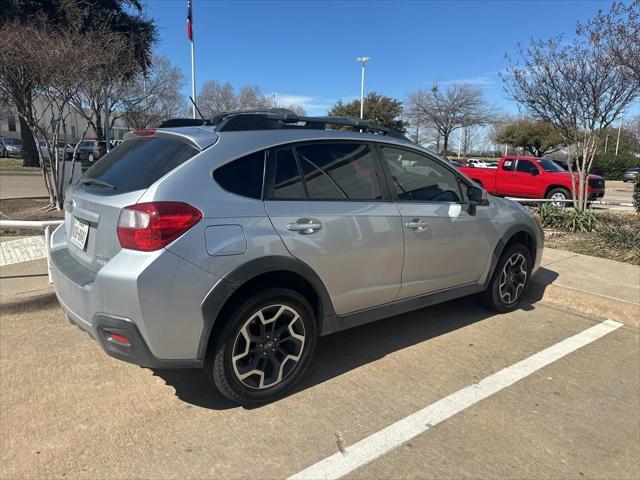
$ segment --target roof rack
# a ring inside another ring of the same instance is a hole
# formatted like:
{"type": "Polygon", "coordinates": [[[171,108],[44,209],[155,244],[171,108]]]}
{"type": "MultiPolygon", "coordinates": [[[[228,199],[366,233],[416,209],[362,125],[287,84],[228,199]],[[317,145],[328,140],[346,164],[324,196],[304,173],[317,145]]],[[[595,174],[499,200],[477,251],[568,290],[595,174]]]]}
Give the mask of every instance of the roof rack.
{"type": "Polygon", "coordinates": [[[230,131],[238,131],[284,129],[326,129],[327,125],[345,126],[365,132],[381,134],[408,140],[401,132],[381,126],[370,124],[360,119],[352,117],[323,116],[317,117],[299,116],[291,110],[279,108],[271,109],[236,111],[223,113],[212,118],[210,124],[215,126],[217,132],[230,131]]]}
{"type": "Polygon", "coordinates": [[[196,126],[200,126],[213,125],[209,120],[202,119],[186,118],[173,118],[164,121],[156,128],[168,128],[181,127],[196,126]]]}

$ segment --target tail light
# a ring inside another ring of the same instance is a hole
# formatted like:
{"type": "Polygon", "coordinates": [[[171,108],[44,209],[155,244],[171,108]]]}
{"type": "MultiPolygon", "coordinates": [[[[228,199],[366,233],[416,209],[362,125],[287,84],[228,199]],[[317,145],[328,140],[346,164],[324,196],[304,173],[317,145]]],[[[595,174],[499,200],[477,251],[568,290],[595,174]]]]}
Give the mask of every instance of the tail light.
{"type": "Polygon", "coordinates": [[[117,234],[121,247],[134,250],[145,251],[154,251],[164,247],[183,234],[202,219],[202,212],[188,204],[180,202],[152,202],[137,204],[126,207],[121,211],[118,223],[117,234]]]}

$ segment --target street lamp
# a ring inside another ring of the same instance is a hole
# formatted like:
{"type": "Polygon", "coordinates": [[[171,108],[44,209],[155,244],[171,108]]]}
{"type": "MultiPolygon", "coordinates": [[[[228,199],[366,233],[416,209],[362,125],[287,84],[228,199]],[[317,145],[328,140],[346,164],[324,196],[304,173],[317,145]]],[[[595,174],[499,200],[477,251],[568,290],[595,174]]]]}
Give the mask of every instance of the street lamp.
{"type": "Polygon", "coordinates": [[[624,113],[624,109],[622,109],[621,112],[620,122],[619,125],[617,137],[616,148],[615,153],[616,157],[618,154],[620,138],[621,128],[623,123],[624,113]]]}
{"type": "Polygon", "coordinates": [[[272,107],[275,108],[276,108],[276,97],[277,93],[273,92],[275,93],[270,94],[272,95],[272,107]]]}
{"type": "Polygon", "coordinates": [[[370,57],[363,56],[357,58],[356,61],[361,63],[362,67],[361,72],[361,87],[360,104],[361,102],[360,109],[360,119],[363,119],[364,107],[364,92],[365,70],[365,65],[370,59],[370,57]]]}

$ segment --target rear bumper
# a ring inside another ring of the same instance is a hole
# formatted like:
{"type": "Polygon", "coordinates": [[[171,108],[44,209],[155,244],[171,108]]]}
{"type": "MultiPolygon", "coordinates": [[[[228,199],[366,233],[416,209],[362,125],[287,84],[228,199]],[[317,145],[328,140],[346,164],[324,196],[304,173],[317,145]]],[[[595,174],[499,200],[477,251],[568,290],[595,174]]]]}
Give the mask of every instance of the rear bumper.
{"type": "Polygon", "coordinates": [[[100,344],[107,354],[124,361],[151,368],[193,368],[202,366],[203,358],[198,358],[198,348],[204,325],[201,308],[202,301],[215,282],[214,277],[165,250],[147,253],[122,250],[96,273],[85,268],[67,252],[64,225],[56,230],[52,236],[51,269],[56,294],[62,308],[71,322],[83,329],[100,344]],[[110,333],[116,333],[129,339],[128,346],[110,340],[110,333]]]}

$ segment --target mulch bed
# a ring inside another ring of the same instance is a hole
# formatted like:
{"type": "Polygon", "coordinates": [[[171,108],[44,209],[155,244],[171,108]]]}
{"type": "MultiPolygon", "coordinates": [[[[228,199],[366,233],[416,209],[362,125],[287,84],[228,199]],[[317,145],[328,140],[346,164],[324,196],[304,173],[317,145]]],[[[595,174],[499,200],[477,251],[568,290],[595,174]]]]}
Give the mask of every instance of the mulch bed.
{"type": "MultiPolygon", "coordinates": [[[[4,199],[0,200],[0,219],[5,220],[30,220],[34,221],[55,220],[59,220],[64,219],[64,211],[44,211],[49,204],[48,198],[18,198],[16,199],[4,199]]],[[[6,228],[0,228],[0,235],[34,235],[40,232],[36,229],[6,228]]]]}

